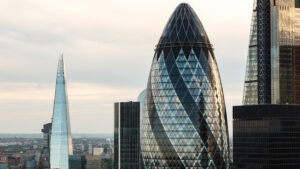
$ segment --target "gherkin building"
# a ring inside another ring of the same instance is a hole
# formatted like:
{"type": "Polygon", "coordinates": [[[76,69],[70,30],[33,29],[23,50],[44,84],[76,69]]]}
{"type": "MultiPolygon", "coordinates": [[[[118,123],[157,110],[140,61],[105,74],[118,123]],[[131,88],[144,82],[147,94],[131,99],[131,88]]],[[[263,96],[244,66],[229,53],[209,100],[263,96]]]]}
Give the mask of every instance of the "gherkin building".
{"type": "Polygon", "coordinates": [[[229,153],[229,143],[226,110],[222,87],[217,65],[212,46],[202,24],[193,9],[187,3],[182,3],[176,8],[165,27],[155,51],[147,86],[147,92],[144,100],[141,143],[142,161],[145,169],[160,168],[164,168],[181,169],[185,168],[226,169],[230,168],[229,153]]]}

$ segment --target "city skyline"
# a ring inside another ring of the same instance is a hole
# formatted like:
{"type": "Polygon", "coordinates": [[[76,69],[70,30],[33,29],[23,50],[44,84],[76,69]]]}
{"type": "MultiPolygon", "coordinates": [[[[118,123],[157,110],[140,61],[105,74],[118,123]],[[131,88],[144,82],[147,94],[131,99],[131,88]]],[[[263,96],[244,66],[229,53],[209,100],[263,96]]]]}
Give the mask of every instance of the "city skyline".
{"type": "MultiPolygon", "coordinates": [[[[0,103],[0,113],[8,113],[0,119],[0,124],[12,127],[6,128],[1,126],[0,133],[39,133],[43,123],[50,122],[53,103],[55,78],[53,74],[59,52],[64,52],[66,57],[69,81],[71,126],[73,133],[113,133],[113,102],[120,100],[137,100],[137,96],[146,86],[147,77],[153,55],[153,47],[157,42],[163,26],[173,9],[178,5],[180,1],[169,2],[163,1],[162,6],[157,7],[158,1],[150,2],[138,2],[128,5],[120,1],[106,2],[100,7],[101,3],[83,5],[82,9],[66,8],[67,4],[62,4],[62,8],[49,3],[39,3],[29,2],[24,5],[18,16],[12,15],[13,19],[9,20],[4,16],[0,16],[0,41],[7,49],[0,49],[0,59],[3,63],[1,75],[3,78],[0,84],[0,90],[3,94],[0,103]],[[102,8],[106,5],[113,8],[113,13],[106,10],[109,14],[116,13],[109,20],[100,16],[103,12],[95,7],[102,8]],[[34,25],[23,23],[19,26],[14,20],[29,19],[29,23],[39,21],[34,25]],[[44,18],[51,20],[45,23],[50,29],[39,25],[44,18]],[[24,16],[20,15],[26,13],[31,7],[41,7],[24,16]],[[143,17],[153,17],[150,23],[145,22],[143,17]],[[108,29],[116,26],[123,26],[122,30],[118,28],[112,30],[108,29]],[[130,40],[126,34],[136,33],[130,40]],[[58,14],[52,17],[49,16],[55,13],[53,9],[58,10],[58,14]],[[117,23],[121,20],[126,18],[129,23],[123,22],[117,23]],[[71,18],[75,15],[81,22],[71,18]],[[140,12],[140,16],[135,16],[136,12],[140,12]],[[96,17],[87,20],[91,15],[96,17]],[[85,13],[91,8],[91,13],[85,13]],[[91,29],[94,34],[88,33],[91,29]],[[21,127],[16,124],[25,124],[21,127]],[[66,12],[72,12],[68,16],[66,12]],[[60,15],[63,19],[59,20],[60,15]],[[133,20],[129,22],[128,18],[133,20]],[[69,27],[73,25],[74,29],[69,27]],[[114,50],[119,48],[123,50],[114,50]]],[[[188,1],[202,19],[215,50],[223,84],[228,115],[231,115],[233,105],[241,104],[245,68],[250,26],[250,18],[252,10],[252,0],[248,3],[235,0],[230,1],[242,7],[229,12],[225,8],[233,7],[227,3],[215,1],[205,2],[188,1]],[[221,12],[228,12],[222,21],[215,12],[206,9],[206,5],[219,4],[224,7],[216,7],[216,11],[221,12]],[[234,22],[243,22],[236,29],[233,25],[234,22]],[[241,31],[241,35],[237,34],[227,35],[228,33],[241,31]],[[241,12],[241,16],[235,16],[237,12],[241,12]],[[227,44],[229,39],[234,44],[227,44]],[[238,74],[233,78],[232,73],[238,74]]],[[[4,12],[11,13],[7,11],[15,4],[13,0],[10,5],[2,6],[4,12]]],[[[76,1],[74,5],[80,6],[83,2],[76,1]]],[[[228,126],[231,130],[231,122],[228,126]]]]}

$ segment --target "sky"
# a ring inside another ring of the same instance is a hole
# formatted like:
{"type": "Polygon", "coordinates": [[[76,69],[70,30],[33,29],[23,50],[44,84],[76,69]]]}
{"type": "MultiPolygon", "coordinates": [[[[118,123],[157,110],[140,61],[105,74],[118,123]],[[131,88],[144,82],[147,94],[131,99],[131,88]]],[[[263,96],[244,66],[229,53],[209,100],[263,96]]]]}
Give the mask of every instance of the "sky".
{"type": "MultiPolygon", "coordinates": [[[[166,23],[177,5],[184,1],[174,0],[53,0],[49,1],[27,0],[0,0],[0,133],[40,133],[42,125],[51,121],[54,98],[56,74],[59,55],[63,53],[66,66],[70,111],[71,129],[72,133],[113,133],[113,102],[137,100],[138,95],[146,86],[155,47],[166,23]]],[[[242,104],[243,84],[245,74],[252,8],[252,0],[186,0],[196,12],[203,24],[213,46],[223,85],[228,116],[230,134],[232,132],[232,106],[242,104]]]]}

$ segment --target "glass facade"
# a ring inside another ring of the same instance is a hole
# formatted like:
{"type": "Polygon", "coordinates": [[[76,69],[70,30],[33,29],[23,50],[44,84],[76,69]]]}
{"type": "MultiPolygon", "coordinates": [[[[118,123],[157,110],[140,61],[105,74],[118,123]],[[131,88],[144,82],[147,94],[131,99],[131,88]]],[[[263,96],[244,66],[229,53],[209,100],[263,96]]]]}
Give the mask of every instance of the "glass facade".
{"type": "Polygon", "coordinates": [[[252,13],[251,27],[250,38],[248,54],[246,72],[245,82],[244,89],[243,104],[247,105],[250,104],[257,104],[258,102],[258,97],[257,90],[258,92],[257,84],[258,86],[257,71],[257,11],[257,4],[256,0],[254,0],[253,15],[252,13]]]}
{"type": "Polygon", "coordinates": [[[234,169],[300,169],[300,129],[300,105],[278,105],[274,104],[272,105],[253,105],[235,106],[233,109],[233,145],[234,169]]]}
{"type": "Polygon", "coordinates": [[[271,58],[273,62],[272,65],[271,78],[272,76],[272,88],[271,92],[272,96],[272,103],[277,104],[290,104],[294,103],[294,56],[293,52],[294,38],[294,14],[295,0],[276,0],[271,9],[271,13],[272,33],[271,35],[272,39],[272,46],[274,46],[274,50],[272,52],[271,58]]]}
{"type": "Polygon", "coordinates": [[[295,95],[294,93],[295,98],[295,102],[296,104],[300,104],[300,0],[298,0],[295,5],[294,28],[294,57],[295,61],[294,59],[295,66],[294,64],[295,74],[295,87],[294,85],[295,91],[295,95]]]}
{"type": "Polygon", "coordinates": [[[120,103],[115,103],[114,108],[115,106],[115,110],[114,137],[114,169],[140,169],[140,102],[122,102],[120,103]]]}
{"type": "Polygon", "coordinates": [[[148,82],[146,98],[144,103],[143,124],[142,128],[143,132],[141,145],[144,168],[170,168],[174,169],[191,168],[195,168],[226,169],[230,167],[227,119],[222,87],[215,56],[207,35],[198,17],[191,7],[187,3],[182,3],[177,7],[166,25],[156,49],[152,64],[148,82]]]}
{"type": "Polygon", "coordinates": [[[51,136],[50,145],[50,167],[53,168],[65,169],[69,169],[69,155],[73,155],[72,142],[70,127],[69,110],[68,103],[68,99],[66,83],[65,76],[65,70],[64,66],[63,55],[59,60],[57,73],[56,86],[54,105],[53,111],[52,124],[51,136]]]}
{"type": "Polygon", "coordinates": [[[300,31],[299,6],[300,0],[254,0],[254,6],[250,38],[249,52],[248,56],[244,92],[243,104],[245,105],[261,103],[264,104],[300,104],[300,56],[299,37],[300,31]]]}

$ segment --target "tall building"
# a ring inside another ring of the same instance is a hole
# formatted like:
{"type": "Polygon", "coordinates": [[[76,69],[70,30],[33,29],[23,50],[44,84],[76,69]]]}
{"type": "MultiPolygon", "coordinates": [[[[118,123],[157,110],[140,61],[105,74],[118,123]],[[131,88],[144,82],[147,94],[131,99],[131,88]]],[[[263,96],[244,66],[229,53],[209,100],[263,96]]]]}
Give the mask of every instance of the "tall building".
{"type": "Polygon", "coordinates": [[[300,168],[299,158],[300,152],[299,150],[300,122],[299,118],[300,106],[295,104],[300,104],[300,32],[300,0],[254,0],[254,6],[252,19],[250,41],[244,92],[243,106],[235,106],[233,109],[233,140],[234,168],[239,169],[253,169],[270,168],[274,169],[289,168],[300,168]]]}
{"type": "Polygon", "coordinates": [[[299,169],[300,167],[300,105],[284,105],[274,104],[272,105],[251,105],[237,106],[233,108],[234,128],[234,135],[233,139],[234,145],[234,169],[299,169]]]}
{"type": "Polygon", "coordinates": [[[254,7],[252,19],[250,40],[244,91],[244,95],[243,104],[249,105],[252,104],[300,104],[300,17],[300,0],[254,0],[254,7]]]}
{"type": "Polygon", "coordinates": [[[140,169],[140,160],[139,162],[140,156],[140,102],[121,102],[119,103],[115,103],[114,108],[115,112],[114,133],[114,169],[140,169]]]}
{"type": "Polygon", "coordinates": [[[246,73],[244,88],[244,91],[243,104],[257,104],[258,102],[258,91],[257,84],[258,86],[257,73],[257,5],[256,0],[254,0],[254,5],[253,10],[251,23],[250,40],[249,45],[247,62],[246,73]]]}
{"type": "Polygon", "coordinates": [[[146,169],[155,168],[205,168],[226,169],[230,167],[229,152],[229,143],[226,110],[222,87],[216,60],[212,46],[202,24],[193,9],[187,3],[182,3],[175,9],[166,26],[156,47],[148,81],[146,100],[144,104],[143,124],[142,149],[143,162],[146,169]]]}
{"type": "Polygon", "coordinates": [[[49,151],[50,146],[51,130],[52,123],[48,123],[43,125],[43,129],[41,130],[43,134],[43,149],[48,149],[49,151]]]}
{"type": "Polygon", "coordinates": [[[43,129],[41,130],[43,134],[43,148],[41,156],[41,159],[39,161],[39,166],[41,166],[46,169],[49,169],[50,167],[50,143],[51,133],[51,129],[52,123],[48,123],[43,125],[43,129]]]}
{"type": "Polygon", "coordinates": [[[53,168],[65,169],[69,169],[69,155],[73,154],[70,126],[68,98],[67,91],[65,75],[65,68],[64,63],[63,56],[61,56],[58,63],[57,77],[56,80],[56,87],[54,105],[53,111],[52,122],[51,136],[50,145],[50,167],[53,168]]]}

